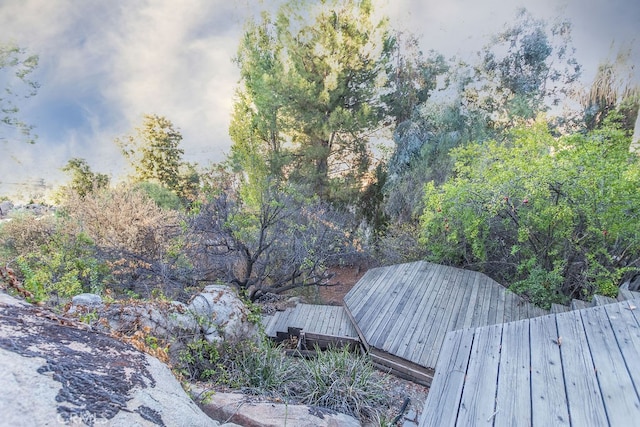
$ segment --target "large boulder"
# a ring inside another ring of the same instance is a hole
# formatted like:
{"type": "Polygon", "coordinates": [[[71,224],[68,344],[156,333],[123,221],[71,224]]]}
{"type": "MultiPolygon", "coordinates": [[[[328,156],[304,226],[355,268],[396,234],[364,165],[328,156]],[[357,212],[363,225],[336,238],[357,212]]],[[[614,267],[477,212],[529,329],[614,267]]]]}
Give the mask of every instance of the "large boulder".
{"type": "Polygon", "coordinates": [[[0,292],[0,411],[3,425],[20,426],[51,425],[64,424],[126,426],[216,426],[220,424],[203,413],[184,391],[169,369],[156,359],[119,340],[92,330],[88,326],[60,317],[44,309],[29,305],[0,292]]]}
{"type": "Polygon", "coordinates": [[[249,320],[249,311],[246,306],[230,287],[219,285],[209,285],[202,292],[194,297],[188,307],[188,311],[194,315],[202,326],[205,338],[211,343],[223,341],[236,341],[253,337],[257,335],[257,326],[249,320]]]}

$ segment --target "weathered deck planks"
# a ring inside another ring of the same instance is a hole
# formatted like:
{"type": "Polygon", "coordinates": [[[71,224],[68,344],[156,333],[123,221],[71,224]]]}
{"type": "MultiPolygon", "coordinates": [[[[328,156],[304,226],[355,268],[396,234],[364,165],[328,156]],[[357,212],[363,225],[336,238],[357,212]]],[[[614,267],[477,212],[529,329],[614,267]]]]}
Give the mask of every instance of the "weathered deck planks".
{"type": "Polygon", "coordinates": [[[482,273],[421,261],[369,270],[344,299],[344,305],[350,318],[354,321],[366,348],[380,349],[382,355],[388,354],[429,369],[434,369],[447,332],[457,329],[489,325],[547,313],[536,308],[482,273]]]}
{"type": "Polygon", "coordinates": [[[500,353],[500,373],[497,379],[498,385],[494,421],[494,425],[507,427],[528,425],[530,418],[531,405],[530,382],[530,368],[531,364],[529,340],[529,320],[520,320],[502,325],[502,341],[500,353]]]}
{"type": "Polygon", "coordinates": [[[458,413],[446,409],[452,401],[458,402],[460,401],[462,389],[465,382],[466,372],[469,356],[473,342],[473,329],[464,329],[458,330],[447,335],[442,347],[443,354],[451,354],[455,356],[447,360],[439,370],[435,372],[430,392],[437,396],[434,400],[430,412],[425,412],[423,421],[424,425],[455,426],[458,413]]]}
{"type": "Polygon", "coordinates": [[[561,341],[561,360],[564,377],[564,381],[568,402],[583,402],[578,406],[569,404],[569,412],[572,425],[607,425],[608,423],[602,400],[602,396],[595,373],[595,368],[592,361],[580,314],[576,310],[555,315],[557,323],[558,337],[561,341]]]}
{"type": "Polygon", "coordinates": [[[286,310],[277,312],[266,321],[265,328],[265,334],[270,337],[274,338],[278,337],[278,333],[282,334],[286,334],[290,328],[297,328],[307,333],[330,337],[342,337],[354,339],[358,338],[357,332],[342,306],[334,306],[303,304],[299,304],[294,307],[286,310]]]}
{"type": "Polygon", "coordinates": [[[607,390],[602,395],[609,422],[613,425],[633,425],[640,417],[640,407],[637,394],[611,326],[609,317],[603,307],[600,306],[581,311],[583,323],[593,362],[597,369],[596,373],[601,390],[607,390]]]}
{"type": "MultiPolygon", "coordinates": [[[[502,325],[492,325],[476,332],[470,354],[471,358],[466,370],[466,379],[460,400],[457,425],[468,426],[490,424],[495,414],[496,395],[499,361],[499,353],[502,335],[502,325]],[[478,355],[485,355],[488,357],[478,357],[478,355]]],[[[423,410],[423,414],[433,409],[429,408],[423,410]]],[[[439,425],[435,422],[434,426],[439,425]]]]}
{"type": "Polygon", "coordinates": [[[561,346],[562,340],[558,341],[558,333],[555,316],[545,316],[531,319],[529,326],[530,330],[531,364],[531,399],[533,424],[543,426],[557,426],[570,425],[564,379],[561,362],[561,346]]]}
{"type": "Polygon", "coordinates": [[[636,425],[640,415],[640,345],[640,313],[637,307],[640,301],[636,300],[593,307],[474,329],[449,332],[444,342],[430,391],[420,419],[420,426],[514,425],[553,426],[619,426],[636,425]]]}

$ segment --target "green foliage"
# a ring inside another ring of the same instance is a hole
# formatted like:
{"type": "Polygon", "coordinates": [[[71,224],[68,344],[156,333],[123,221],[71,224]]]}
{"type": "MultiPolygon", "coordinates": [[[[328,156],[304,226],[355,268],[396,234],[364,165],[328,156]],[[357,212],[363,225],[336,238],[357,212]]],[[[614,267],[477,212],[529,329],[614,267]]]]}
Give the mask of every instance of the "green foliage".
{"type": "Polygon", "coordinates": [[[385,92],[381,97],[381,101],[385,104],[386,114],[392,118],[397,126],[412,117],[416,107],[428,100],[431,94],[438,86],[438,78],[446,73],[449,69],[449,65],[445,61],[444,56],[434,51],[430,51],[427,58],[419,49],[419,41],[415,35],[398,33],[386,40],[387,46],[382,52],[390,57],[386,65],[386,74],[388,78],[384,86],[385,92]]]}
{"type": "Polygon", "coordinates": [[[190,380],[195,380],[200,379],[204,380],[215,379],[216,373],[220,368],[220,354],[218,350],[218,346],[210,343],[203,339],[201,339],[188,343],[178,356],[179,363],[177,368],[180,373],[190,380]]]}
{"type": "Polygon", "coordinates": [[[376,419],[390,406],[385,393],[385,376],[376,372],[371,362],[365,355],[352,354],[348,348],[323,350],[316,349],[316,357],[308,359],[287,357],[281,347],[268,340],[212,344],[200,339],[188,344],[180,355],[179,372],[189,379],[202,379],[217,384],[241,389],[246,392],[276,397],[292,403],[299,403],[324,407],[348,414],[364,420],[376,419]]]}
{"type": "Polygon", "coordinates": [[[299,287],[325,284],[329,277],[328,267],[344,261],[354,260],[362,255],[358,235],[352,232],[355,222],[351,213],[335,208],[328,203],[303,197],[293,189],[272,188],[260,195],[258,206],[245,205],[233,192],[224,192],[201,207],[200,213],[191,219],[191,228],[198,231],[200,240],[196,250],[201,258],[206,256],[207,271],[227,283],[234,284],[252,300],[267,292],[280,293],[299,287]]]}
{"type": "Polygon", "coordinates": [[[181,208],[182,204],[180,198],[172,191],[156,183],[147,181],[137,183],[135,187],[143,192],[147,196],[155,202],[158,207],[165,209],[170,209],[177,210],[181,208]]]}
{"type": "Polygon", "coordinates": [[[425,208],[421,218],[423,242],[434,261],[482,269],[505,283],[512,283],[541,305],[566,297],[587,298],[596,291],[612,295],[623,275],[637,269],[640,250],[640,235],[637,229],[640,202],[638,165],[639,157],[629,154],[630,138],[611,121],[602,129],[586,135],[580,134],[554,139],[549,133],[545,124],[540,121],[533,126],[516,128],[504,142],[490,141],[481,145],[473,144],[452,151],[456,162],[455,177],[441,186],[427,185],[425,192],[425,208]]]}
{"type": "Polygon", "coordinates": [[[33,132],[33,126],[26,123],[19,118],[19,108],[14,99],[29,98],[36,94],[39,84],[31,79],[31,75],[38,68],[39,57],[35,55],[27,55],[26,50],[13,43],[0,42],[0,79],[5,85],[2,89],[2,94],[0,98],[0,121],[5,127],[0,135],[0,140],[14,139],[23,139],[27,142],[34,143],[36,138],[33,132]]]}
{"type": "Polygon", "coordinates": [[[180,168],[183,163],[182,158],[184,151],[180,146],[182,135],[167,118],[153,114],[144,116],[142,127],[136,129],[136,133],[123,139],[116,140],[123,153],[130,161],[135,171],[134,180],[139,182],[148,181],[154,182],[176,193],[180,185],[180,168]]]}
{"type": "MultiPolygon", "coordinates": [[[[565,304],[569,302],[567,297],[561,293],[564,280],[561,269],[557,268],[551,271],[546,271],[535,265],[531,270],[527,278],[514,283],[509,289],[528,298],[533,303],[543,308],[550,309],[552,303],[565,304]]],[[[617,295],[617,287],[616,289],[616,297],[617,295]]]]}
{"type": "Polygon", "coordinates": [[[63,187],[63,190],[70,190],[76,192],[79,196],[83,197],[97,189],[108,188],[110,180],[107,175],[99,173],[94,173],[91,169],[86,160],[79,158],[73,158],[68,161],[66,166],[62,168],[62,171],[67,172],[71,177],[72,181],[67,187],[63,187]]]}
{"type": "Polygon", "coordinates": [[[188,378],[211,381],[216,384],[240,388],[255,394],[263,394],[283,397],[291,394],[289,388],[297,374],[293,370],[294,366],[292,361],[284,355],[281,348],[266,340],[257,343],[253,341],[245,340],[234,343],[229,342],[215,343],[210,343],[203,339],[199,339],[187,344],[185,348],[180,353],[178,371],[188,378]]]}
{"type": "Polygon", "coordinates": [[[96,251],[92,241],[85,235],[81,234],[73,236],[57,230],[51,237],[50,241],[40,247],[35,251],[18,255],[16,260],[26,289],[34,294],[34,301],[43,301],[52,300],[56,297],[66,299],[83,292],[89,292],[100,293],[109,274],[108,268],[96,258],[96,251]]]}
{"type": "Polygon", "coordinates": [[[522,118],[527,119],[535,118],[538,113],[546,110],[552,105],[557,105],[571,93],[573,84],[580,75],[581,69],[573,56],[574,50],[571,45],[571,24],[567,21],[559,21],[550,26],[545,21],[536,19],[525,9],[520,9],[515,20],[494,36],[491,43],[481,51],[482,62],[476,69],[475,82],[465,89],[467,99],[471,107],[485,110],[490,116],[494,126],[500,127],[522,118]]]}
{"type": "Polygon", "coordinates": [[[596,129],[602,126],[606,118],[615,112],[616,116],[615,120],[619,123],[620,128],[632,134],[640,106],[640,86],[632,83],[634,79],[634,66],[629,62],[630,52],[620,52],[615,61],[607,61],[599,65],[597,73],[588,92],[581,100],[584,108],[585,123],[588,130],[596,129]]]}
{"type": "Polygon", "coordinates": [[[369,168],[370,154],[367,144],[367,133],[376,128],[380,120],[377,85],[387,57],[382,54],[385,22],[374,23],[371,3],[342,0],[323,2],[322,7],[294,0],[282,5],[274,18],[263,12],[260,22],[249,22],[236,58],[241,71],[242,85],[238,92],[230,133],[234,143],[232,151],[236,166],[246,174],[248,191],[254,188],[263,191],[267,180],[288,179],[327,199],[336,191],[347,193],[359,190],[362,176],[369,168]]]}

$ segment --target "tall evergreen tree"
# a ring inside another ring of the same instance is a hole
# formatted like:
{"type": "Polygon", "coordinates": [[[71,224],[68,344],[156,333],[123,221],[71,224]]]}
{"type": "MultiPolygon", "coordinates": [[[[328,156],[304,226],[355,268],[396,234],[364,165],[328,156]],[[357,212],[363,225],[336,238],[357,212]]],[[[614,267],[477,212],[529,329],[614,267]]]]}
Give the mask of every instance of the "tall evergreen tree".
{"type": "Polygon", "coordinates": [[[370,153],[367,142],[367,134],[376,129],[381,120],[378,85],[387,57],[383,55],[386,21],[374,22],[371,1],[337,0],[323,1],[316,5],[294,0],[282,5],[274,18],[265,13],[260,22],[248,24],[237,58],[241,71],[242,84],[238,92],[234,118],[230,131],[234,142],[232,151],[247,174],[266,174],[288,178],[326,199],[335,199],[332,187],[343,193],[360,187],[362,178],[370,165],[370,153]],[[260,159],[266,166],[259,167],[260,159]],[[261,159],[254,156],[259,152],[261,159]]]}

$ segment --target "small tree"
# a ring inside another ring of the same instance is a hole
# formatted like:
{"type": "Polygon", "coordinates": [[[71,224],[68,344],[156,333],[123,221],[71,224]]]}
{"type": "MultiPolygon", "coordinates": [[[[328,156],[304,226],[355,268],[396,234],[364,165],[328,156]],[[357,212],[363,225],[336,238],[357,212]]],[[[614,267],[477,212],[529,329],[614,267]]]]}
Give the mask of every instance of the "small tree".
{"type": "Polygon", "coordinates": [[[222,192],[202,207],[201,212],[192,222],[191,230],[198,239],[198,244],[192,257],[201,267],[201,275],[212,280],[221,280],[236,286],[252,300],[266,293],[281,293],[294,288],[315,285],[325,285],[330,277],[328,270],[329,266],[360,256],[358,241],[348,230],[352,227],[351,216],[335,209],[325,202],[305,200],[286,192],[272,188],[264,193],[258,207],[242,205],[239,197],[234,197],[233,192],[222,192]]]}
{"type": "Polygon", "coordinates": [[[101,261],[107,264],[117,285],[115,290],[128,290],[147,297],[156,289],[169,296],[176,297],[180,296],[184,287],[190,285],[192,266],[184,254],[189,244],[182,239],[183,229],[180,225],[180,218],[177,212],[161,208],[141,190],[124,186],[95,192],[83,198],[71,196],[60,209],[78,229],[91,239],[98,250],[101,261]]]}
{"type": "Polygon", "coordinates": [[[349,200],[360,188],[362,178],[370,166],[368,134],[379,126],[381,120],[378,85],[388,56],[381,54],[385,46],[385,21],[376,22],[371,1],[335,0],[323,2],[319,5],[292,0],[280,7],[274,19],[265,13],[259,23],[250,23],[242,40],[237,59],[241,71],[242,85],[239,91],[230,133],[234,142],[233,153],[251,183],[258,182],[264,185],[264,175],[270,180],[284,178],[307,189],[307,194],[317,194],[325,200],[349,200]]]}
{"type": "Polygon", "coordinates": [[[64,188],[76,192],[79,196],[83,197],[95,190],[97,190],[108,187],[110,180],[106,174],[96,173],[93,172],[85,159],[77,158],[70,159],[62,170],[71,176],[71,182],[68,186],[64,188]]]}
{"type": "Polygon", "coordinates": [[[136,133],[123,139],[116,140],[123,153],[129,160],[135,171],[134,181],[150,181],[155,182],[173,191],[177,190],[179,183],[179,170],[182,163],[182,158],[184,151],[180,146],[182,135],[167,118],[153,114],[154,115],[145,115],[142,126],[136,129],[136,133]]]}

